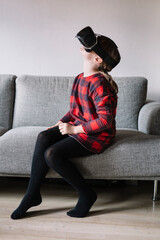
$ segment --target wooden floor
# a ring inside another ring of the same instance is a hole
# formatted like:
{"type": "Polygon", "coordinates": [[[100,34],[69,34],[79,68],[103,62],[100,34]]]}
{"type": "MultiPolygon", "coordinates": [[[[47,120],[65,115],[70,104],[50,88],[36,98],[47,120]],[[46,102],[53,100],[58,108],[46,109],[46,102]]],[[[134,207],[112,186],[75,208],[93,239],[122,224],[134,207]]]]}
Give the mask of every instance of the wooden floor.
{"type": "Polygon", "coordinates": [[[70,217],[66,215],[66,211],[74,207],[77,201],[77,194],[70,186],[60,182],[44,182],[42,190],[43,201],[41,205],[30,209],[26,215],[26,217],[20,220],[14,220],[10,219],[10,215],[12,212],[18,205],[26,189],[28,180],[24,179],[4,178],[0,177],[0,239],[7,240],[11,239],[22,240],[50,240],[78,240],[82,239],[91,240],[143,240],[160,240],[160,202],[156,202],[153,205],[152,198],[153,182],[138,182],[137,186],[109,187],[102,185],[92,185],[92,188],[96,190],[98,195],[98,199],[92,208],[88,217],[79,219],[70,217]]]}

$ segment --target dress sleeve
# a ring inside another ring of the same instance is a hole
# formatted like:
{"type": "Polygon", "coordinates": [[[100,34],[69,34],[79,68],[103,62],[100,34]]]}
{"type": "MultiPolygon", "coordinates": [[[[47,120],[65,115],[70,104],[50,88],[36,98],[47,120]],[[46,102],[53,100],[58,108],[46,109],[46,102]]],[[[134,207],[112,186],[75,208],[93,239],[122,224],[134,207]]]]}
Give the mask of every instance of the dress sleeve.
{"type": "Polygon", "coordinates": [[[115,114],[117,102],[117,96],[112,93],[105,85],[101,83],[97,86],[94,86],[93,91],[91,95],[92,100],[93,100],[97,115],[97,118],[81,125],[86,134],[93,134],[107,129],[112,128],[112,125],[115,114]]]}
{"type": "Polygon", "coordinates": [[[76,121],[75,120],[70,113],[70,111],[69,111],[58,121],[62,121],[63,123],[67,123],[71,121],[72,122],[76,121]]]}

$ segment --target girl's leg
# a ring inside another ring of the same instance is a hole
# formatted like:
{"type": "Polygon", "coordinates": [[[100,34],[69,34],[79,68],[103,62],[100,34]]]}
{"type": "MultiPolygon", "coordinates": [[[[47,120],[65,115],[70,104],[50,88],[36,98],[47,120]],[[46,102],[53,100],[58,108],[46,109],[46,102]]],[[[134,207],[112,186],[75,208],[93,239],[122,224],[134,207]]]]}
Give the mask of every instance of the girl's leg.
{"type": "Polygon", "coordinates": [[[91,207],[96,200],[97,196],[95,192],[91,189],[77,169],[74,165],[69,159],[70,158],[90,155],[95,153],[93,153],[86,149],[77,141],[71,137],[67,137],[67,138],[55,144],[48,148],[45,154],[45,158],[47,163],[49,167],[53,169],[59,174],[63,177],[63,179],[73,186],[76,191],[77,191],[79,195],[79,199],[75,207],[66,214],[72,217],[83,217],[87,215],[91,207]]]}
{"type": "Polygon", "coordinates": [[[57,142],[67,137],[67,135],[63,136],[61,134],[58,127],[55,127],[48,130],[42,132],[38,135],[34,152],[32,161],[31,174],[30,180],[29,182],[27,191],[18,208],[12,213],[11,218],[14,219],[22,218],[27,210],[32,206],[36,206],[40,204],[42,200],[41,198],[40,191],[41,184],[46,175],[48,171],[48,167],[46,163],[44,158],[44,154],[47,148],[57,142]]]}

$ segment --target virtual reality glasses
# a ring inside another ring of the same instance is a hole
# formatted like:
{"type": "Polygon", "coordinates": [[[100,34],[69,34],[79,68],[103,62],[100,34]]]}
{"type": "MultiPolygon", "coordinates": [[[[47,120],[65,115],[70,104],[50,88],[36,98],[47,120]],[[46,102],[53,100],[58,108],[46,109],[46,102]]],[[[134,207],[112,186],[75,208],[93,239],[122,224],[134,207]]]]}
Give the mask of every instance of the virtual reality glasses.
{"type": "Polygon", "coordinates": [[[92,29],[88,26],[89,27],[86,27],[79,32],[78,32],[76,36],[84,47],[87,52],[89,52],[93,51],[99,55],[103,60],[105,62],[113,68],[114,67],[118,64],[117,63],[107,52],[102,49],[99,43],[99,37],[103,35],[95,34],[92,29]]]}

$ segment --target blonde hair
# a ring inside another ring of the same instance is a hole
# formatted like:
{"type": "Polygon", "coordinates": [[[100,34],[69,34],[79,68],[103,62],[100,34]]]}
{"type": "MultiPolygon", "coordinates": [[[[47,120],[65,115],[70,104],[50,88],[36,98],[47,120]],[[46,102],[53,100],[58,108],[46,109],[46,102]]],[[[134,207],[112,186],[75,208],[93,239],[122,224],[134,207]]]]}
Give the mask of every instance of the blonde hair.
{"type": "MultiPolygon", "coordinates": [[[[99,43],[101,47],[110,57],[114,59],[117,64],[116,65],[120,62],[121,56],[120,58],[120,53],[119,53],[117,45],[109,38],[104,36],[99,36],[99,43]]],[[[102,73],[106,79],[110,84],[114,90],[117,95],[118,92],[118,87],[116,83],[113,79],[111,75],[107,74],[113,69],[113,67],[109,65],[110,64],[104,61],[101,63],[100,64],[99,69],[98,69],[100,73],[102,73]]]]}

